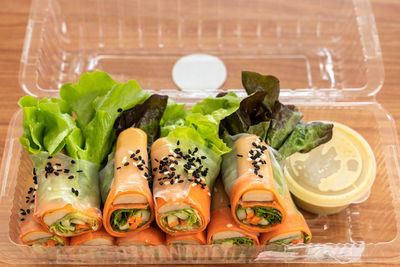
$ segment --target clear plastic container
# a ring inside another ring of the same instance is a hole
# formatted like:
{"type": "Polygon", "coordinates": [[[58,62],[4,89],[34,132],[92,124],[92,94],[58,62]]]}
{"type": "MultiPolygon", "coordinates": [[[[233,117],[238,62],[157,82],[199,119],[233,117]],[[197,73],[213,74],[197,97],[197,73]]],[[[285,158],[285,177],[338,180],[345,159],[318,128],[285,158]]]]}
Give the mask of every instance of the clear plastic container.
{"type": "Polygon", "coordinates": [[[186,2],[181,0],[148,1],[140,0],[86,0],[33,0],[21,61],[20,84],[26,93],[40,97],[57,95],[60,84],[76,81],[82,72],[101,69],[120,81],[135,79],[145,88],[168,94],[179,102],[193,103],[217,91],[183,92],[175,89],[171,74],[173,64],[182,56],[195,53],[204,53],[219,57],[227,66],[227,79],[222,88],[242,92],[240,73],[244,69],[277,76],[281,82],[281,100],[286,103],[296,104],[305,115],[305,120],[323,120],[340,122],[359,132],[372,147],[377,163],[377,175],[368,200],[360,204],[352,205],[338,214],[327,216],[304,213],[313,234],[312,244],[304,246],[286,247],[281,251],[265,251],[264,247],[253,248],[249,250],[202,246],[181,248],[161,247],[140,248],[100,247],[33,248],[19,245],[19,205],[24,199],[23,183],[27,179],[31,179],[31,168],[28,155],[17,141],[22,132],[22,112],[18,111],[11,119],[0,174],[0,260],[9,263],[232,263],[247,262],[398,262],[400,258],[400,210],[399,149],[394,121],[375,99],[384,79],[381,52],[374,19],[369,2],[364,0],[323,0],[288,0],[279,2],[272,0],[207,0],[186,2]]]}

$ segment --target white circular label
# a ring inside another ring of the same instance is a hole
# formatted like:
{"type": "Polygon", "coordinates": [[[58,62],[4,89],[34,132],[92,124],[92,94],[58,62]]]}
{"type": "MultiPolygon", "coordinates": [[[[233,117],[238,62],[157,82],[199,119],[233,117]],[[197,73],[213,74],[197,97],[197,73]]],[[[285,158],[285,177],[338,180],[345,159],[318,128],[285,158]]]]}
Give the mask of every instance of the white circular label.
{"type": "Polygon", "coordinates": [[[206,54],[192,54],[180,58],[175,64],[172,70],[172,77],[175,84],[184,91],[211,90],[219,89],[222,86],[226,79],[227,73],[224,63],[217,57],[206,54]]]}

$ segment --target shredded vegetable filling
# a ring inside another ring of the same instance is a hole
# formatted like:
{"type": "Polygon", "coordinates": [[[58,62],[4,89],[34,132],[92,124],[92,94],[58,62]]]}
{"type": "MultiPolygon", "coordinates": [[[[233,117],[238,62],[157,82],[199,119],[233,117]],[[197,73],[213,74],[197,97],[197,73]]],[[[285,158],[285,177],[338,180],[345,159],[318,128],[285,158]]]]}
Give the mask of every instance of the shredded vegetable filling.
{"type": "Polygon", "coordinates": [[[186,209],[178,210],[177,210],[166,213],[162,216],[161,220],[164,227],[169,230],[174,231],[189,231],[200,228],[201,226],[201,220],[200,216],[196,210],[191,208],[186,209]]]}
{"type": "Polygon", "coordinates": [[[150,208],[146,209],[122,209],[114,211],[111,216],[110,221],[112,228],[116,231],[120,231],[125,232],[136,229],[140,227],[149,221],[150,217],[150,208]]]}
{"type": "Polygon", "coordinates": [[[274,208],[268,207],[252,207],[244,208],[240,205],[236,208],[236,213],[238,220],[246,224],[255,225],[262,227],[269,227],[282,222],[282,215],[280,211],[274,208]]]}
{"type": "Polygon", "coordinates": [[[212,243],[213,244],[225,244],[242,245],[254,245],[254,241],[250,238],[242,237],[238,237],[234,238],[230,238],[217,240],[213,240],[212,243]]]}

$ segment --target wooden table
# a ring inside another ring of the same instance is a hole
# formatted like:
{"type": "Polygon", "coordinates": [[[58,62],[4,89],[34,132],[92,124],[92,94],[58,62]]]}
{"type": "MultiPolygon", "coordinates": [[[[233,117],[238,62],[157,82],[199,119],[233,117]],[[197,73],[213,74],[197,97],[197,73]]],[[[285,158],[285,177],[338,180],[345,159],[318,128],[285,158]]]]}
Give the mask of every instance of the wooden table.
{"type": "MultiPolygon", "coordinates": [[[[26,26],[28,18],[30,4],[30,0],[16,0],[12,1],[2,1],[2,7],[0,11],[0,103],[0,155],[3,155],[4,142],[6,135],[9,121],[12,114],[18,110],[17,101],[24,94],[18,82],[18,76],[21,52],[24,40],[26,26]]],[[[371,0],[377,24],[383,55],[385,70],[385,82],[382,89],[377,96],[377,100],[393,117],[396,121],[397,130],[400,134],[400,35],[400,16],[397,15],[400,8],[400,1],[396,0],[371,0]]],[[[270,264],[267,266],[289,266],[289,264],[270,264]]],[[[378,264],[368,264],[368,266],[381,266],[378,264]]],[[[323,263],[318,266],[328,266],[323,263]]]]}

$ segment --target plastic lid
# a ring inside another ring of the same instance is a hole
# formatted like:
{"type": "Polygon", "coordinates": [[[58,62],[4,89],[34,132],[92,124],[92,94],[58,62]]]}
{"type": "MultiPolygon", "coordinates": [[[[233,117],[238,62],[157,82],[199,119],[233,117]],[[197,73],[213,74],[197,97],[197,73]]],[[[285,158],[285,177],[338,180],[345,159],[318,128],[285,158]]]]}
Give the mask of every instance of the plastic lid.
{"type": "Polygon", "coordinates": [[[351,203],[358,203],[367,199],[376,174],[376,163],[372,150],[364,138],[356,132],[348,127],[339,123],[334,123],[333,134],[332,138],[329,142],[314,149],[308,153],[297,153],[291,156],[286,160],[285,173],[291,192],[298,198],[309,203],[319,206],[334,207],[347,205],[351,203]]]}

